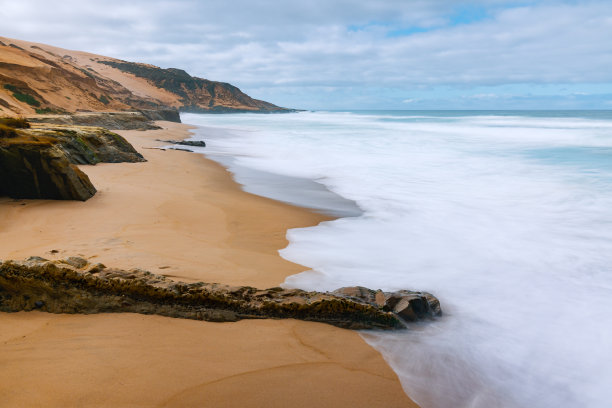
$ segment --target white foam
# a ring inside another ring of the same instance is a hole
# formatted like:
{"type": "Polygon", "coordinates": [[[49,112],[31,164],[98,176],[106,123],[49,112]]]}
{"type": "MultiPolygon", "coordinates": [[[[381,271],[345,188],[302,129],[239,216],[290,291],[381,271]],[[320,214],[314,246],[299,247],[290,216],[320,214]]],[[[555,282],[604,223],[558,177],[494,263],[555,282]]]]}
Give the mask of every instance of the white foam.
{"type": "Polygon", "coordinates": [[[283,115],[184,115],[184,121],[226,131],[222,135],[199,132],[211,150],[234,155],[240,166],[283,175],[316,180],[342,196],[355,201],[365,212],[361,217],[339,219],[313,227],[288,231],[291,244],[280,252],[283,257],[314,269],[288,278],[284,285],[318,290],[356,284],[383,289],[407,288],[432,291],[441,299],[446,315],[443,319],[397,335],[368,334],[365,339],[380,349],[399,375],[405,388],[424,407],[608,407],[612,396],[612,219],[612,120],[507,116],[429,117],[425,115],[368,115],[309,112],[283,115]]]}

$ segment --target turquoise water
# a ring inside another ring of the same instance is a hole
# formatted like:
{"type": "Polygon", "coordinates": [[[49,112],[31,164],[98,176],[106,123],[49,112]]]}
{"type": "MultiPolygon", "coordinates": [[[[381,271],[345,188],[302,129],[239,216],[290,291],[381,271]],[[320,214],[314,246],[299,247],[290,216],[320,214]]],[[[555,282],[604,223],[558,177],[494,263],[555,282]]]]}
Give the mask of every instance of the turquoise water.
{"type": "Polygon", "coordinates": [[[285,286],[322,290],[357,284],[373,288],[429,290],[441,299],[446,316],[398,334],[363,334],[368,342],[378,348],[399,376],[406,391],[424,407],[607,407],[612,399],[612,225],[612,111],[359,111],[355,112],[305,112],[277,115],[182,115],[184,122],[199,125],[195,138],[207,141],[206,153],[236,170],[237,179],[260,194],[323,209],[345,211],[337,197],[353,201],[358,209],[349,216],[312,227],[287,231],[290,245],[279,252],[286,258],[312,269],[286,279],[285,286]],[[323,195],[313,185],[325,187],[337,195],[323,195]]]}

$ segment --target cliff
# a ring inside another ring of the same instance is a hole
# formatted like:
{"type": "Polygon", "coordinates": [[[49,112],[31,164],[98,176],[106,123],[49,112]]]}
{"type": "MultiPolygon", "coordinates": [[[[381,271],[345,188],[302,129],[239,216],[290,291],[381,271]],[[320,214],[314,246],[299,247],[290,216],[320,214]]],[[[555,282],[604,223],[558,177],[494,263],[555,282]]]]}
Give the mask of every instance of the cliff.
{"type": "Polygon", "coordinates": [[[47,45],[0,37],[0,115],[20,115],[58,113],[71,113],[79,111],[89,111],[98,112],[169,109],[202,112],[281,112],[287,110],[266,102],[253,99],[231,84],[194,77],[182,70],[173,68],[165,69],[147,64],[135,63],[83,52],[67,50],[47,45]]]}
{"type": "Polygon", "coordinates": [[[433,295],[423,292],[402,291],[390,293],[359,287],[343,288],[332,293],[310,292],[297,289],[286,289],[280,288],[258,289],[246,286],[235,287],[217,284],[176,282],[160,275],[137,269],[128,271],[109,268],[101,264],[92,264],[82,258],[73,257],[58,261],[50,261],[36,256],[22,262],[8,261],[0,263],[0,311],[11,312],[36,309],[53,313],[94,313],[127,312],[160,315],[181,318],[212,321],[236,321],[242,319],[277,318],[292,318],[322,322],[350,329],[400,329],[406,327],[404,322],[434,317],[441,314],[440,304],[433,295]]]}

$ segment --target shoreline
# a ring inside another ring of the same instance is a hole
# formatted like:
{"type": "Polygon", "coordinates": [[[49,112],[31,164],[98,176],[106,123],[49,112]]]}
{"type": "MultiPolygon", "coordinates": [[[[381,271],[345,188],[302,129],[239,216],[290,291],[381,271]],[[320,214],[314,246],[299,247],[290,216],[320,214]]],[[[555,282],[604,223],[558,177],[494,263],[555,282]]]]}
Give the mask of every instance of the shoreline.
{"type": "MultiPolygon", "coordinates": [[[[33,313],[0,314],[0,322],[11,328],[1,335],[0,360],[5,368],[0,375],[0,395],[12,404],[59,406],[79,397],[87,406],[134,404],[141,406],[180,406],[234,405],[307,406],[321,396],[321,405],[376,406],[414,406],[403,391],[397,377],[376,351],[355,333],[317,323],[269,320],[217,324],[129,314],[80,316],[33,313]],[[132,386],[107,396],[104,390],[123,382],[132,386]],[[19,392],[25,380],[35,392],[19,392]],[[172,379],[155,376],[161,372],[172,373],[172,379]],[[44,376],[27,375],[43,370],[44,376]],[[256,404],[257,395],[267,397],[256,404]],[[232,400],[214,400],[213,395],[232,400]],[[122,357],[106,361],[112,354],[122,357]]],[[[281,258],[276,251],[287,245],[286,229],[314,225],[332,218],[317,213],[244,192],[223,167],[200,154],[156,149],[157,139],[190,137],[189,126],[162,122],[166,129],[153,131],[120,131],[150,162],[134,164],[100,164],[83,168],[100,192],[86,203],[0,199],[0,239],[3,243],[0,259],[20,259],[34,255],[55,259],[75,255],[116,267],[146,269],[178,280],[216,282],[233,285],[276,286],[286,277],[306,269],[281,258]]]]}

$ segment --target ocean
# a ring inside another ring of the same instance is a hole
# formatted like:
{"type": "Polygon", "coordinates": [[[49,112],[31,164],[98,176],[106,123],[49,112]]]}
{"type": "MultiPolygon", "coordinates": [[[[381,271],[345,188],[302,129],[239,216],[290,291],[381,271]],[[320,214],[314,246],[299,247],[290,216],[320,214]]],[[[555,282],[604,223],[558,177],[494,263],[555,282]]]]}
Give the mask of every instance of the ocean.
{"type": "Polygon", "coordinates": [[[310,268],[286,279],[283,286],[325,291],[355,284],[383,290],[409,289],[430,291],[440,299],[445,316],[437,320],[420,323],[401,333],[362,333],[367,342],[379,350],[398,375],[406,392],[424,408],[564,407],[603,408],[612,405],[612,111],[357,111],[349,112],[303,112],[283,114],[182,115],[183,122],[197,125],[193,139],[206,141],[208,147],[196,150],[226,165],[245,190],[336,215],[338,219],[312,227],[288,230],[289,246],[279,252],[282,257],[310,268]]]}

